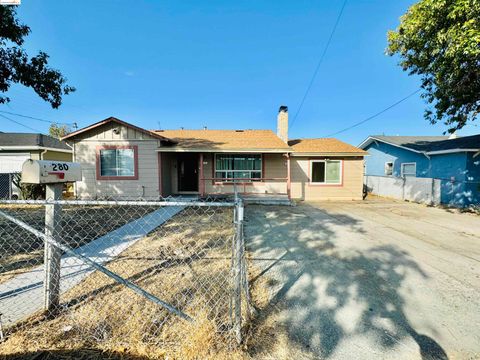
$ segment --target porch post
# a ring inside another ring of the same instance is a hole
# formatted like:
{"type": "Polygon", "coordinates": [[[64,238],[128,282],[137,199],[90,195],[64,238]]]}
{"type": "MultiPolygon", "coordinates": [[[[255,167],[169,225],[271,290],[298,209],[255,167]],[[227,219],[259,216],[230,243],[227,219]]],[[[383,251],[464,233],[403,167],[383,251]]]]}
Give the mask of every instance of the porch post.
{"type": "Polygon", "coordinates": [[[204,168],[203,153],[200,153],[199,158],[200,165],[199,174],[199,186],[200,194],[202,197],[205,196],[205,187],[204,172],[204,168]]]}
{"type": "Polygon", "coordinates": [[[287,191],[288,199],[291,199],[291,167],[290,158],[290,154],[287,153],[286,155],[287,159],[287,191]]]}

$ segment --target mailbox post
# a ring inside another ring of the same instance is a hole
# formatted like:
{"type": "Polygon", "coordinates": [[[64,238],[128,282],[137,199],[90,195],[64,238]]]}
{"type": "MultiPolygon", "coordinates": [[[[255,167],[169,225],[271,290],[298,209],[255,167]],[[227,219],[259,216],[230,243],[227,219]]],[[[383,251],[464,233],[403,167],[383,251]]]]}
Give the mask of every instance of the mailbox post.
{"type": "MultiPolygon", "coordinates": [[[[73,182],[81,180],[81,169],[78,163],[52,161],[46,161],[28,160],[23,164],[22,171],[22,183],[46,184],[46,200],[60,200],[62,196],[63,184],[66,182],[73,182]]],[[[54,316],[58,313],[60,300],[61,250],[56,247],[49,242],[45,242],[44,249],[44,263],[45,269],[44,292],[44,308],[48,313],[49,316],[54,316]]],[[[61,205],[57,204],[47,204],[45,208],[45,234],[53,237],[56,241],[61,242],[61,205]]]]}
{"type": "MultiPolygon", "coordinates": [[[[60,272],[61,250],[47,242],[44,245],[44,263],[45,269],[44,292],[44,308],[50,316],[55,316],[58,312],[60,300],[60,272]]],[[[61,213],[61,206],[57,204],[49,204],[45,206],[45,234],[53,237],[56,241],[60,241],[61,213]]],[[[50,183],[46,185],[46,199],[57,200],[61,199],[63,187],[63,183],[50,183]]]]}

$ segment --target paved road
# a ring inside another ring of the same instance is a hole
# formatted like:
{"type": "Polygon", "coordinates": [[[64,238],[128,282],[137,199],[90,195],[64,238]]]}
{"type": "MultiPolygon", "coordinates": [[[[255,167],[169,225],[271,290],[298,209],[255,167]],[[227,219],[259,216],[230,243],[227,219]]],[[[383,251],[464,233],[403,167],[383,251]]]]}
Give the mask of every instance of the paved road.
{"type": "MultiPolygon", "coordinates": [[[[172,206],[159,209],[141,218],[131,222],[75,250],[79,254],[86,256],[100,264],[108,262],[183,209],[183,206],[172,206]]],[[[43,297],[44,291],[43,286],[44,272],[43,265],[0,284],[0,308],[3,324],[7,326],[24,318],[41,309],[43,305],[43,297]]],[[[61,260],[61,292],[63,293],[74,286],[91,273],[93,269],[75,257],[64,255],[61,260]]]]}
{"type": "Polygon", "coordinates": [[[275,324],[275,337],[288,340],[277,342],[280,349],[276,349],[273,339],[256,347],[253,354],[257,357],[286,358],[296,353],[301,358],[356,359],[480,359],[480,216],[458,213],[411,203],[380,200],[361,202],[331,202],[319,204],[306,204],[291,208],[281,207],[249,206],[246,211],[246,226],[247,246],[254,259],[254,264],[264,271],[256,281],[268,279],[271,298],[261,313],[261,324],[275,324]]]}

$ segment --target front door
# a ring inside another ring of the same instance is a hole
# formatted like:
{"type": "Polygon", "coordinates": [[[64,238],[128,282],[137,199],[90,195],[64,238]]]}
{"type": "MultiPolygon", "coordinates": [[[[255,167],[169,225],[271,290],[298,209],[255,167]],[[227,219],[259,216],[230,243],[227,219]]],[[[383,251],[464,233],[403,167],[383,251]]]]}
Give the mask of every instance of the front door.
{"type": "Polygon", "coordinates": [[[198,169],[199,161],[198,154],[191,154],[187,153],[185,154],[178,154],[177,161],[178,183],[178,192],[198,192],[198,169]]]}

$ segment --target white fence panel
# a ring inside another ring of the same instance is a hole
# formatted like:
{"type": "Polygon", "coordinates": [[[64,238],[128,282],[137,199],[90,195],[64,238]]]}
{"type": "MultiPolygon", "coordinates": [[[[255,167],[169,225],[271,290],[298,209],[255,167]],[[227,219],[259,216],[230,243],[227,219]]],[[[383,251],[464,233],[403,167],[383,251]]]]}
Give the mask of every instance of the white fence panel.
{"type": "Polygon", "coordinates": [[[441,184],[440,180],[431,178],[425,178],[407,177],[403,178],[378,176],[365,176],[365,183],[369,192],[375,195],[397,199],[430,204],[439,204],[441,196],[441,184]]]}

